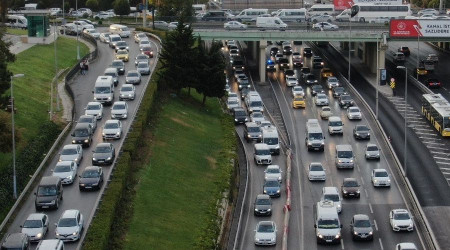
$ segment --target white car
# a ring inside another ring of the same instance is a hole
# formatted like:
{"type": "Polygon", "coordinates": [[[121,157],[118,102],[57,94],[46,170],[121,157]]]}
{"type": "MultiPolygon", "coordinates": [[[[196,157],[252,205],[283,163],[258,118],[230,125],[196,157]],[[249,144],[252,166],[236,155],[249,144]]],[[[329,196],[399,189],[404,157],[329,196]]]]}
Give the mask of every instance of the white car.
{"type": "Polygon", "coordinates": [[[276,241],[277,235],[276,236],[277,230],[275,222],[271,221],[260,221],[257,225],[255,231],[254,241],[255,245],[276,245],[276,241]]]}
{"type": "Polygon", "coordinates": [[[114,16],[115,15],[108,12],[100,12],[93,17],[96,19],[97,19],[97,18],[102,20],[107,19],[114,16]]]}
{"type": "Polygon", "coordinates": [[[27,235],[30,241],[35,242],[39,241],[45,238],[45,236],[47,233],[49,229],[49,220],[47,215],[42,213],[33,213],[28,216],[23,225],[19,226],[23,229],[21,229],[21,233],[23,233],[27,235]]]}
{"type": "Polygon", "coordinates": [[[93,29],[86,29],[82,31],[86,34],[88,34],[95,38],[95,39],[99,39],[100,35],[100,34],[97,30],[93,29]]]}
{"type": "Polygon", "coordinates": [[[403,242],[405,243],[400,243],[396,245],[395,250],[418,250],[418,249],[414,243],[408,242],[403,242]]]}
{"type": "Polygon", "coordinates": [[[111,109],[111,115],[112,119],[126,119],[128,115],[128,106],[126,102],[122,101],[119,101],[114,103],[111,109]]]}
{"type": "Polygon", "coordinates": [[[292,89],[292,93],[293,97],[298,96],[304,96],[305,94],[303,88],[300,86],[294,86],[292,89]]]}
{"type": "Polygon", "coordinates": [[[412,217],[407,209],[394,209],[392,210],[391,210],[389,215],[390,223],[392,227],[393,231],[413,231],[414,229],[414,223],[412,217]]]}
{"type": "Polygon", "coordinates": [[[127,73],[125,80],[126,84],[140,84],[141,80],[141,74],[136,70],[129,70],[127,73]]]}
{"type": "Polygon", "coordinates": [[[329,117],[333,115],[330,107],[329,106],[325,106],[321,108],[320,115],[321,119],[327,120],[329,117]]]}
{"type": "Polygon", "coordinates": [[[57,163],[55,167],[52,171],[52,176],[56,176],[60,178],[63,185],[71,184],[73,183],[76,177],[78,165],[73,161],[61,161],[57,163]]]}
{"type": "Polygon", "coordinates": [[[151,47],[151,42],[148,40],[141,40],[139,43],[139,49],[143,49],[141,48],[146,47],[148,46],[151,47]]]}
{"type": "Polygon", "coordinates": [[[100,33],[99,38],[100,41],[104,43],[108,43],[109,45],[110,41],[110,37],[109,39],[110,33],[106,32],[107,33],[100,33]]]}
{"type": "Polygon", "coordinates": [[[301,52],[293,52],[292,57],[292,59],[301,59],[302,57],[300,53],[301,52]]]}
{"type": "Polygon", "coordinates": [[[224,23],[224,29],[230,30],[233,29],[239,29],[243,30],[247,29],[248,26],[245,24],[243,24],[237,21],[231,21],[224,23]]]}
{"type": "Polygon", "coordinates": [[[138,62],[136,69],[141,75],[149,75],[150,73],[150,67],[148,63],[149,62],[144,62],[140,61],[142,62],[138,62]]]}
{"type": "Polygon", "coordinates": [[[238,98],[230,97],[229,97],[227,101],[227,107],[229,110],[233,110],[235,108],[241,107],[241,106],[240,102],[238,98]]]}
{"type": "Polygon", "coordinates": [[[137,66],[139,62],[144,62],[148,63],[149,61],[149,56],[148,56],[144,54],[138,54],[135,59],[135,66],[137,66]]]}
{"type": "Polygon", "coordinates": [[[437,19],[437,16],[433,14],[424,14],[420,16],[419,19],[428,19],[430,20],[437,19]]]}
{"type": "Polygon", "coordinates": [[[381,17],[376,17],[376,18],[370,21],[370,23],[375,23],[388,24],[390,22],[390,18],[385,16],[379,16],[381,17]]]}
{"type": "Polygon", "coordinates": [[[268,165],[264,172],[265,174],[265,180],[272,179],[276,179],[280,182],[282,182],[282,171],[278,165],[268,165]]]}
{"type": "Polygon", "coordinates": [[[329,89],[333,89],[332,88],[340,86],[339,80],[335,77],[328,77],[327,80],[327,85],[329,89]]]}
{"type": "Polygon", "coordinates": [[[434,9],[424,9],[419,11],[418,12],[419,17],[421,15],[427,14],[438,15],[439,15],[439,11],[434,9]]]}
{"type": "MultiPolygon", "coordinates": [[[[176,29],[178,25],[178,22],[170,22],[167,27],[167,29],[171,31],[176,29]]],[[[185,26],[186,28],[190,26],[188,24],[187,25],[186,23],[185,26]]]]}
{"type": "Polygon", "coordinates": [[[134,85],[130,84],[123,84],[121,89],[120,90],[119,99],[120,101],[125,100],[134,100],[136,95],[135,89],[134,85]]]}
{"type": "Polygon", "coordinates": [[[66,161],[73,161],[77,164],[81,164],[80,163],[83,157],[83,150],[81,145],[79,144],[68,144],[70,145],[65,145],[60,153],[59,162],[66,161]]]}
{"type": "Polygon", "coordinates": [[[257,123],[258,124],[263,121],[265,120],[265,118],[263,114],[261,112],[255,111],[250,114],[250,121],[253,122],[257,123]]]}
{"type": "Polygon", "coordinates": [[[102,119],[103,115],[103,105],[99,102],[89,102],[87,105],[86,109],[85,107],[85,115],[91,115],[96,117],[98,121],[99,120],[102,119]]]}
{"type": "Polygon", "coordinates": [[[240,99],[239,98],[238,94],[234,92],[230,92],[228,95],[228,98],[240,99]]]}
{"type": "Polygon", "coordinates": [[[290,87],[293,86],[297,85],[298,83],[298,81],[296,77],[294,76],[286,76],[286,85],[290,87]]]}
{"type": "Polygon", "coordinates": [[[142,32],[138,32],[140,33],[136,33],[134,36],[134,40],[136,43],[140,43],[141,41],[146,40],[148,41],[149,40],[146,34],[142,32]]]}
{"type": "Polygon", "coordinates": [[[382,187],[380,186],[390,187],[391,185],[390,177],[388,173],[385,169],[375,169],[373,170],[372,171],[371,178],[372,184],[373,182],[374,187],[382,187]]]}
{"type": "Polygon", "coordinates": [[[360,109],[357,107],[349,107],[347,110],[347,116],[349,120],[360,120],[362,119],[362,115],[360,109]]]}
{"type": "Polygon", "coordinates": [[[316,30],[337,30],[340,28],[336,25],[332,24],[328,22],[319,22],[315,24],[314,24],[312,28],[316,30]]]}
{"type": "Polygon", "coordinates": [[[327,94],[318,93],[315,97],[315,105],[318,106],[327,106],[329,105],[329,101],[327,96],[325,95],[327,94]]]}
{"type": "Polygon", "coordinates": [[[368,145],[367,143],[365,154],[365,158],[369,160],[370,159],[380,159],[380,150],[376,144],[369,143],[368,145]]]}
{"type": "Polygon", "coordinates": [[[310,181],[314,181],[318,180],[322,181],[326,181],[326,174],[325,170],[320,162],[311,162],[309,166],[308,178],[310,181]]]}
{"type": "Polygon", "coordinates": [[[107,120],[104,125],[103,127],[102,136],[104,140],[109,139],[120,139],[122,134],[122,123],[119,121],[121,120],[107,120]]]}
{"type": "Polygon", "coordinates": [[[68,210],[64,211],[59,220],[56,224],[55,234],[57,239],[61,239],[63,241],[76,241],[80,239],[83,228],[84,220],[82,215],[79,210],[72,209],[74,210],[68,210]]]}

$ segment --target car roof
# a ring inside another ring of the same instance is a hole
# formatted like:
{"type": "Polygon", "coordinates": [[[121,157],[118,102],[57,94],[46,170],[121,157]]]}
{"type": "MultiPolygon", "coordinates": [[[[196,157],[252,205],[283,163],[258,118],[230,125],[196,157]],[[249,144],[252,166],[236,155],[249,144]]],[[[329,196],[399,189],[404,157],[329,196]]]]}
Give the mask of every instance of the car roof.
{"type": "Polygon", "coordinates": [[[280,168],[280,166],[278,165],[268,165],[267,168],[281,169],[280,168]]]}
{"type": "Polygon", "coordinates": [[[259,150],[257,149],[266,149],[268,150],[269,148],[267,144],[263,143],[257,143],[254,145],[255,149],[259,150]]]}
{"type": "Polygon", "coordinates": [[[409,213],[409,211],[405,209],[393,209],[392,212],[397,213],[409,213]]]}
{"type": "MultiPolygon", "coordinates": [[[[75,126],[75,130],[77,129],[81,129],[90,128],[90,124],[84,123],[80,123],[75,126]]],[[[76,147],[72,147],[70,148],[74,148],[76,147]]],[[[65,145],[68,146],[70,145],[65,145]]]]}
{"type": "Polygon", "coordinates": [[[342,144],[340,145],[336,145],[336,149],[339,150],[347,151],[348,150],[352,150],[352,146],[347,144],[342,144]]]}
{"type": "Polygon", "coordinates": [[[323,193],[326,194],[339,194],[339,193],[336,187],[323,187],[323,193]]]}
{"type": "Polygon", "coordinates": [[[102,142],[104,143],[99,143],[96,145],[96,149],[98,147],[110,147],[111,145],[111,143],[106,143],[102,142]]]}
{"type": "Polygon", "coordinates": [[[106,124],[107,123],[115,123],[113,124],[118,123],[121,122],[119,120],[111,119],[112,120],[108,120],[104,123],[106,124]]]}
{"type": "Polygon", "coordinates": [[[329,119],[329,121],[342,121],[342,119],[340,117],[336,116],[331,116],[327,119],[329,119]]]}
{"type": "MultiPolygon", "coordinates": [[[[368,143],[367,146],[368,147],[369,147],[373,146],[378,147],[376,144],[372,143],[368,143]]],[[[375,170],[376,170],[376,169],[375,168],[375,170]]]]}
{"type": "Polygon", "coordinates": [[[92,115],[82,115],[79,117],[79,119],[84,118],[89,118],[93,119],[96,118],[92,115]]]}
{"type": "Polygon", "coordinates": [[[79,212],[79,210],[71,209],[64,211],[62,215],[61,214],[61,218],[75,218],[79,212]]]}
{"type": "MultiPolygon", "coordinates": [[[[11,233],[13,234],[9,234],[6,239],[3,243],[2,246],[2,250],[5,246],[5,248],[17,248],[18,244],[22,244],[22,242],[28,239],[28,236],[26,234],[22,233],[11,233]]],[[[21,246],[19,246],[19,247],[23,247],[21,246]]]]}
{"type": "Polygon", "coordinates": [[[385,169],[373,169],[374,172],[387,172],[387,170],[385,169]]]}
{"type": "Polygon", "coordinates": [[[247,122],[245,123],[246,127],[259,127],[259,125],[254,122],[247,122]]]}
{"type": "Polygon", "coordinates": [[[79,146],[79,144],[69,144],[67,145],[66,145],[62,148],[65,149],[72,149],[70,148],[77,149],[79,146]]]}
{"type": "Polygon", "coordinates": [[[258,196],[257,194],[257,199],[270,199],[270,196],[265,194],[259,194],[258,196]]]}
{"type": "Polygon", "coordinates": [[[27,220],[40,220],[46,215],[42,213],[34,213],[30,214],[27,218],[27,220]]]}
{"type": "Polygon", "coordinates": [[[102,103],[98,102],[88,102],[87,106],[88,105],[99,105],[102,103]]]}
{"type": "Polygon", "coordinates": [[[369,220],[369,216],[365,214],[355,214],[353,217],[354,220],[369,220]]]}
{"type": "Polygon", "coordinates": [[[115,102],[114,102],[113,106],[118,105],[124,105],[127,103],[124,101],[117,101],[115,102]]]}
{"type": "Polygon", "coordinates": [[[234,108],[234,111],[245,111],[243,108],[239,107],[238,108],[234,108]]]}
{"type": "Polygon", "coordinates": [[[41,186],[42,184],[43,186],[50,185],[55,185],[59,183],[60,182],[60,178],[55,176],[43,176],[41,180],[39,185],[41,186]]]}
{"type": "Polygon", "coordinates": [[[353,182],[358,182],[356,178],[345,178],[344,177],[343,182],[348,182],[353,181],[351,182],[355,181],[353,182]]]}

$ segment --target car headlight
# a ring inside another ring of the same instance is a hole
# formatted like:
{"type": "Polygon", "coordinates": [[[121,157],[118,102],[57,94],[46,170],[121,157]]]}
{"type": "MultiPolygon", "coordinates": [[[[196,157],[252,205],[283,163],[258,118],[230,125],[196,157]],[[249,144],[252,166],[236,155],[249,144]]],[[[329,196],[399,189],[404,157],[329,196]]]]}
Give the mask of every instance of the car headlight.
{"type": "Polygon", "coordinates": [[[120,135],[120,131],[116,133],[116,135],[120,135]]]}
{"type": "Polygon", "coordinates": [[[374,183],[377,183],[379,181],[376,179],[375,178],[374,183]]]}
{"type": "Polygon", "coordinates": [[[312,143],[310,142],[308,142],[308,145],[312,145],[312,143]]]}
{"type": "Polygon", "coordinates": [[[37,238],[41,238],[42,237],[42,233],[38,233],[35,237],[37,238]]]}
{"type": "Polygon", "coordinates": [[[350,163],[353,163],[353,160],[350,160],[350,163]]]}
{"type": "Polygon", "coordinates": [[[92,186],[97,186],[99,184],[97,183],[92,183],[92,186]]]}
{"type": "Polygon", "coordinates": [[[53,200],[49,203],[51,204],[55,204],[55,202],[57,201],[53,200]]]}
{"type": "Polygon", "coordinates": [[[97,159],[95,157],[91,160],[96,161],[97,159]]]}
{"type": "Polygon", "coordinates": [[[259,238],[255,238],[255,241],[260,241],[260,239],[259,238]]]}
{"type": "Polygon", "coordinates": [[[345,189],[343,192],[344,194],[348,193],[345,189]]]}
{"type": "Polygon", "coordinates": [[[111,160],[111,157],[108,157],[107,160],[111,160]]]}
{"type": "Polygon", "coordinates": [[[111,97],[108,97],[107,100],[111,100],[111,97]]]}
{"type": "Polygon", "coordinates": [[[409,227],[412,227],[413,225],[413,223],[411,223],[410,222],[409,227]]]}
{"type": "Polygon", "coordinates": [[[269,212],[272,210],[270,208],[266,210],[269,212]]]}
{"type": "Polygon", "coordinates": [[[83,183],[78,184],[81,186],[85,186],[85,184],[83,183]]]}
{"type": "Polygon", "coordinates": [[[254,211],[258,211],[257,207],[256,209],[255,207],[254,211]]]}
{"type": "Polygon", "coordinates": [[[87,139],[83,141],[86,143],[88,143],[90,141],[87,139]]]}
{"type": "Polygon", "coordinates": [[[237,119],[233,119],[237,122],[239,120],[237,119]]]}
{"type": "Polygon", "coordinates": [[[337,239],[339,239],[341,235],[340,234],[339,232],[335,237],[337,239]]]}
{"type": "Polygon", "coordinates": [[[277,193],[280,193],[280,190],[277,190],[277,193]]]}
{"type": "Polygon", "coordinates": [[[78,231],[75,231],[75,233],[74,231],[72,235],[76,236],[78,233],[78,231]]]}
{"type": "Polygon", "coordinates": [[[339,208],[342,206],[339,204],[336,206],[339,208]]]}
{"type": "Polygon", "coordinates": [[[65,177],[68,179],[71,180],[72,178],[72,176],[65,177]]]}
{"type": "Polygon", "coordinates": [[[388,179],[387,182],[390,183],[390,179],[388,179]]]}
{"type": "Polygon", "coordinates": [[[101,112],[96,115],[100,116],[102,115],[102,114],[101,112]]]}
{"type": "Polygon", "coordinates": [[[74,140],[72,140],[72,143],[75,144],[77,142],[74,140]]]}
{"type": "Polygon", "coordinates": [[[271,241],[275,241],[275,238],[271,238],[271,241]]]}
{"type": "Polygon", "coordinates": [[[268,192],[266,191],[265,189],[263,192],[264,194],[268,192]]]}
{"type": "Polygon", "coordinates": [[[360,190],[357,190],[356,193],[360,193],[360,190]]]}
{"type": "Polygon", "coordinates": [[[105,133],[103,131],[102,136],[105,136],[105,133]]]}
{"type": "Polygon", "coordinates": [[[261,134],[257,136],[260,138],[263,136],[261,134]]]}
{"type": "Polygon", "coordinates": [[[56,236],[60,236],[61,235],[57,232],[56,231],[56,236]]]}
{"type": "Polygon", "coordinates": [[[370,230],[369,235],[373,235],[373,231],[371,231],[370,230]]]}
{"type": "Polygon", "coordinates": [[[355,230],[354,235],[358,235],[358,231],[357,233],[355,230]]]}
{"type": "Polygon", "coordinates": [[[251,138],[251,135],[249,134],[246,136],[249,138],[251,138]]]}
{"type": "Polygon", "coordinates": [[[317,235],[317,236],[322,239],[324,237],[320,234],[317,235]]]}

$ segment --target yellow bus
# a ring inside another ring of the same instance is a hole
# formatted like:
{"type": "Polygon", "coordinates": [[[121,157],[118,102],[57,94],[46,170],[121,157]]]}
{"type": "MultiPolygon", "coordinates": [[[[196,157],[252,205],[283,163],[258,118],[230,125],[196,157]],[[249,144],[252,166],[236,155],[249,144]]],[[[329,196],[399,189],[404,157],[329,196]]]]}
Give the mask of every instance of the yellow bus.
{"type": "Polygon", "coordinates": [[[422,98],[422,112],[424,115],[441,135],[445,137],[450,137],[450,103],[440,94],[424,94],[422,98]]]}

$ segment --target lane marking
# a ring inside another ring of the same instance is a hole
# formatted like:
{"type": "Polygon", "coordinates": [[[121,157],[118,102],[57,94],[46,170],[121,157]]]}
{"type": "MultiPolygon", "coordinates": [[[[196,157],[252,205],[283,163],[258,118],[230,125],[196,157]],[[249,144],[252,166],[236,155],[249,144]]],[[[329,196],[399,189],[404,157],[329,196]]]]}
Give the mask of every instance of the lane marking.
{"type": "Polygon", "coordinates": [[[365,189],[364,189],[366,196],[367,199],[369,197],[368,194],[367,190],[365,189]]]}
{"type": "Polygon", "coordinates": [[[417,132],[415,133],[418,134],[425,135],[434,136],[438,136],[436,134],[432,133],[417,132]]]}
{"type": "Polygon", "coordinates": [[[434,156],[433,157],[433,158],[443,160],[450,160],[449,158],[440,157],[434,156]]]}
{"type": "Polygon", "coordinates": [[[368,203],[370,210],[372,214],[374,213],[372,207],[371,203],[368,203]]]}
{"type": "Polygon", "coordinates": [[[443,167],[439,168],[442,169],[449,170],[450,172],[450,168],[443,167]]]}
{"type": "Polygon", "coordinates": [[[449,153],[442,152],[432,151],[431,150],[429,151],[433,154],[438,154],[449,155],[449,153]]]}
{"type": "Polygon", "coordinates": [[[376,220],[374,218],[374,225],[376,230],[378,231],[378,228],[376,220]]]}
{"type": "Polygon", "coordinates": [[[345,249],[344,246],[344,242],[342,238],[341,239],[341,249],[344,250],[345,249]]]}
{"type": "Polygon", "coordinates": [[[436,160],[436,163],[441,164],[450,165],[450,163],[442,162],[437,162],[436,160]]]}
{"type": "Polygon", "coordinates": [[[363,177],[362,179],[361,177],[361,182],[364,186],[365,184],[363,177]]]}
{"type": "Polygon", "coordinates": [[[381,250],[384,250],[383,243],[382,245],[382,240],[383,239],[379,238],[379,242],[381,250]]]}

